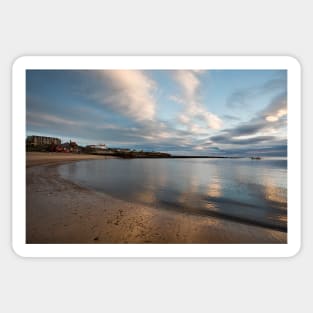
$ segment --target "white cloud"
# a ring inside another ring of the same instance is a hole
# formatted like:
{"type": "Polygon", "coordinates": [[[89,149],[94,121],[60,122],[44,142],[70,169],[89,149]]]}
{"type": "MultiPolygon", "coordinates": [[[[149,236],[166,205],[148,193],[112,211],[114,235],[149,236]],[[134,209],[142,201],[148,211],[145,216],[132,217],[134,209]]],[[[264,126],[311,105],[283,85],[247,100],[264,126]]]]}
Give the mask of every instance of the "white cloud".
{"type": "Polygon", "coordinates": [[[197,95],[197,90],[200,84],[200,82],[196,75],[195,75],[193,71],[185,70],[179,70],[175,72],[175,77],[176,79],[183,89],[183,91],[187,101],[194,101],[197,95]]]}
{"type": "Polygon", "coordinates": [[[155,112],[156,104],[153,93],[156,87],[155,82],[152,80],[141,71],[135,70],[106,70],[101,72],[101,76],[103,80],[103,92],[97,94],[96,96],[98,101],[100,101],[103,105],[108,106],[113,110],[130,117],[138,121],[151,120],[155,120],[155,112]]]}
{"type": "Polygon", "coordinates": [[[209,112],[202,112],[198,113],[203,115],[201,115],[205,120],[206,122],[211,128],[216,129],[220,129],[222,126],[222,120],[216,115],[209,112]]]}
{"type": "Polygon", "coordinates": [[[222,120],[216,115],[208,111],[200,101],[199,93],[199,89],[201,85],[200,80],[198,76],[202,73],[202,71],[184,70],[174,71],[174,77],[180,86],[182,90],[182,97],[172,96],[171,99],[180,103],[184,103],[185,107],[185,111],[178,117],[178,121],[182,124],[186,126],[189,131],[195,134],[206,133],[210,129],[216,130],[222,128],[222,120]]]}
{"type": "Polygon", "coordinates": [[[271,115],[266,116],[266,120],[269,122],[273,122],[277,121],[282,117],[286,115],[287,115],[287,110],[285,109],[282,109],[278,110],[278,111],[271,115]]]}
{"type": "Polygon", "coordinates": [[[283,117],[287,115],[287,100],[286,95],[282,94],[284,95],[279,95],[278,97],[274,98],[267,109],[265,110],[264,115],[266,121],[270,122],[274,122],[278,121],[283,117]]]}
{"type": "Polygon", "coordinates": [[[207,129],[196,124],[191,124],[189,128],[190,132],[196,135],[207,135],[207,129]]]}
{"type": "Polygon", "coordinates": [[[188,125],[190,122],[190,117],[185,114],[181,114],[178,118],[179,122],[185,125],[188,125]]]}

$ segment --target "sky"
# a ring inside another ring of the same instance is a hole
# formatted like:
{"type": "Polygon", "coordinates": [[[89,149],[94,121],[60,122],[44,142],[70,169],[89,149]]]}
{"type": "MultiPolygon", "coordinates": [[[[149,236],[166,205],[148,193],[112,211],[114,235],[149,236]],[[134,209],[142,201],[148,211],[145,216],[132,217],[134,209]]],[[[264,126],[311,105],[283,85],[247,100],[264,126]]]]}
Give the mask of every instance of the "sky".
{"type": "Polygon", "coordinates": [[[127,148],[139,150],[167,152],[176,155],[265,156],[287,156],[287,70],[282,70],[26,70],[26,134],[57,137],[64,141],[72,140],[83,146],[90,144],[104,144],[113,148],[127,148]]]}

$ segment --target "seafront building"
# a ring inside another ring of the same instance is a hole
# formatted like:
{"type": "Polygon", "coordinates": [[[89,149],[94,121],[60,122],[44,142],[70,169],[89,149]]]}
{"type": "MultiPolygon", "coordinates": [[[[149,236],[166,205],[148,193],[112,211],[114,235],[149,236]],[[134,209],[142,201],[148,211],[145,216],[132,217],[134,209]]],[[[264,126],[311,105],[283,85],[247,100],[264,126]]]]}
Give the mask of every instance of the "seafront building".
{"type": "Polygon", "coordinates": [[[98,144],[96,145],[88,145],[85,147],[85,151],[88,153],[105,154],[112,154],[112,151],[104,144],[98,144]]]}
{"type": "Polygon", "coordinates": [[[26,144],[32,146],[45,145],[49,145],[53,144],[56,145],[60,145],[61,143],[61,139],[52,137],[40,136],[28,136],[26,140],[26,144]]]}
{"type": "Polygon", "coordinates": [[[89,149],[95,149],[102,150],[106,150],[108,149],[106,145],[104,144],[100,144],[96,145],[87,145],[86,148],[89,149]]]}
{"type": "Polygon", "coordinates": [[[81,150],[77,144],[76,142],[70,140],[70,142],[65,142],[65,143],[54,146],[53,145],[50,149],[51,152],[69,152],[80,153],[81,151],[81,150]]]}

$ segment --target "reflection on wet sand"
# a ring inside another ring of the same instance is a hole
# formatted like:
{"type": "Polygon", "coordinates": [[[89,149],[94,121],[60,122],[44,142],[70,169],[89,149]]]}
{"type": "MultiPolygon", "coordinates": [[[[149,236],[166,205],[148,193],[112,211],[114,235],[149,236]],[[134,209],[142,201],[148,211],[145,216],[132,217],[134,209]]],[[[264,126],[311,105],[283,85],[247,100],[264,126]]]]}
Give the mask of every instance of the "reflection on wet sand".
{"type": "Polygon", "coordinates": [[[216,180],[212,182],[208,185],[208,188],[207,195],[210,197],[216,198],[221,196],[222,192],[222,188],[221,185],[218,180],[216,180]]]}
{"type": "Polygon", "coordinates": [[[150,190],[145,190],[139,191],[132,196],[139,200],[138,201],[138,202],[143,203],[149,204],[150,205],[155,203],[156,201],[156,194],[154,189],[148,189],[150,190]]]}
{"type": "Polygon", "coordinates": [[[271,177],[264,177],[265,181],[264,188],[265,197],[267,200],[272,201],[277,203],[286,204],[287,194],[286,189],[279,187],[278,187],[274,185],[275,183],[271,177]]]}

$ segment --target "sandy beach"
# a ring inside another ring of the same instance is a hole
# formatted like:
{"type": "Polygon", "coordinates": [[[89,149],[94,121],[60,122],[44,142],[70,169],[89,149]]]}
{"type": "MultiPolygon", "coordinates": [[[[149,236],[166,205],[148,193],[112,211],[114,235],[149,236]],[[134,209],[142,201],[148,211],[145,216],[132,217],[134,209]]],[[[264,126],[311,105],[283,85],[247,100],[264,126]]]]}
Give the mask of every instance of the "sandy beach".
{"type": "Polygon", "coordinates": [[[247,225],[211,217],[205,217],[158,209],[124,201],[105,194],[84,188],[60,177],[57,169],[58,165],[68,162],[76,162],[80,160],[104,159],[104,156],[77,154],[53,153],[27,153],[26,190],[26,243],[287,243],[287,233],[254,226],[247,225]]]}

